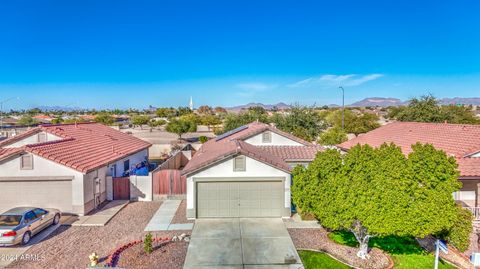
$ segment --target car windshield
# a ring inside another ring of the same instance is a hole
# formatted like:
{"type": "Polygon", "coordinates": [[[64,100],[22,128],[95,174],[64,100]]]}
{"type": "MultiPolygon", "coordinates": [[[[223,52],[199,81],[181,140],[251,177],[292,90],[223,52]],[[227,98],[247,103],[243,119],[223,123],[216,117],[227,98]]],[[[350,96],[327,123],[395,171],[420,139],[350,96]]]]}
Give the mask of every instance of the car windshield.
{"type": "Polygon", "coordinates": [[[0,226],[16,226],[20,224],[22,217],[21,215],[0,215],[0,226]]]}

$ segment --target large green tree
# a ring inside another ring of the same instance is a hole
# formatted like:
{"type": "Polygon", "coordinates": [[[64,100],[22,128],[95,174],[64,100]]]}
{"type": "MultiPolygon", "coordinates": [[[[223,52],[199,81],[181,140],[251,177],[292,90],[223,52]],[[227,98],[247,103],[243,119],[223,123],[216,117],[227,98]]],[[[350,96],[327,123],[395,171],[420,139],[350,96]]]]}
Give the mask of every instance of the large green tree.
{"type": "Polygon", "coordinates": [[[135,126],[140,126],[142,129],[142,126],[148,124],[150,120],[150,117],[147,115],[133,115],[131,118],[131,123],[135,126]]]}
{"type": "MultiPolygon", "coordinates": [[[[344,131],[347,133],[352,133],[356,135],[368,132],[381,126],[378,121],[379,121],[379,117],[375,114],[371,113],[356,113],[348,109],[344,110],[344,131]]],[[[342,110],[335,110],[326,117],[329,124],[334,127],[341,128],[342,124],[342,110]]]]}
{"type": "Polygon", "coordinates": [[[306,168],[299,166],[294,169],[292,197],[301,212],[314,214],[323,226],[332,229],[346,229],[354,234],[360,246],[357,255],[361,258],[368,258],[368,242],[371,237],[392,235],[421,237],[449,229],[454,225],[458,212],[452,193],[459,189],[457,165],[454,158],[447,156],[444,151],[437,150],[431,145],[416,144],[412,146],[412,152],[406,157],[398,146],[385,144],[376,149],[369,146],[355,146],[346,154],[342,154],[336,150],[327,150],[318,154],[315,160],[306,168]]]}
{"type": "Polygon", "coordinates": [[[31,126],[39,123],[36,119],[32,118],[32,116],[28,114],[27,114],[23,116],[22,116],[18,122],[18,125],[25,126],[31,126]]]}
{"type": "Polygon", "coordinates": [[[348,140],[347,134],[345,131],[338,127],[333,127],[321,133],[319,140],[319,144],[327,146],[330,145],[335,145],[339,144],[348,140]]]}
{"type": "Polygon", "coordinates": [[[115,120],[110,114],[102,112],[102,113],[97,114],[95,118],[95,122],[101,123],[105,125],[112,125],[115,121],[115,120]]]}
{"type": "Polygon", "coordinates": [[[265,111],[264,110],[262,114],[258,111],[254,110],[246,110],[248,111],[243,111],[237,114],[235,113],[228,113],[225,117],[223,125],[223,130],[219,130],[222,132],[226,132],[258,120],[258,121],[262,122],[267,123],[269,122],[269,118],[265,111]]]}
{"type": "Polygon", "coordinates": [[[401,121],[422,122],[434,122],[438,123],[443,122],[463,124],[480,124],[480,119],[477,118],[474,113],[471,106],[455,105],[448,105],[444,106],[440,105],[439,100],[431,95],[426,95],[419,98],[412,98],[409,102],[407,106],[399,107],[391,107],[387,117],[401,121]]]}
{"type": "Polygon", "coordinates": [[[316,140],[319,134],[326,128],[326,124],[324,120],[317,111],[313,108],[302,106],[294,106],[285,114],[280,114],[276,113],[272,118],[272,120],[275,124],[277,128],[286,132],[292,133],[294,135],[304,139],[308,141],[312,141],[316,140]]]}
{"type": "Polygon", "coordinates": [[[179,139],[181,139],[183,134],[184,134],[191,131],[191,125],[192,123],[188,121],[180,119],[173,119],[167,124],[166,129],[167,133],[168,132],[177,134],[179,137],[179,139]]]}

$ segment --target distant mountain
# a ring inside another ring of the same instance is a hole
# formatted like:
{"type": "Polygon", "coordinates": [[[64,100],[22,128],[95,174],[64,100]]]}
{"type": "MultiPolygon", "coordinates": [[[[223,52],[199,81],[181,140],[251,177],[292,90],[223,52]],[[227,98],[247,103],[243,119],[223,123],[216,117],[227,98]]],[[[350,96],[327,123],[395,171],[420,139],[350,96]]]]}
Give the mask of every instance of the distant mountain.
{"type": "Polygon", "coordinates": [[[290,108],[291,106],[286,104],[282,102],[275,104],[271,104],[253,103],[249,103],[245,105],[242,105],[231,107],[226,108],[227,110],[232,111],[238,111],[250,108],[251,107],[262,107],[267,110],[272,110],[275,106],[276,108],[281,110],[290,108]]]}
{"type": "Polygon", "coordinates": [[[46,112],[55,111],[68,111],[66,112],[75,111],[80,111],[84,109],[77,107],[59,106],[38,106],[40,107],[35,107],[43,111],[48,111],[46,112]]]}
{"type": "Polygon", "coordinates": [[[444,105],[454,104],[455,105],[459,104],[466,105],[480,105],[480,99],[479,97],[467,98],[455,97],[453,98],[446,98],[440,99],[440,103],[444,105]]]}
{"type": "Polygon", "coordinates": [[[400,99],[394,98],[373,97],[369,97],[371,98],[366,98],[360,101],[355,102],[349,105],[351,107],[365,107],[369,106],[374,107],[380,107],[397,106],[404,105],[404,101],[403,103],[400,99]]]}

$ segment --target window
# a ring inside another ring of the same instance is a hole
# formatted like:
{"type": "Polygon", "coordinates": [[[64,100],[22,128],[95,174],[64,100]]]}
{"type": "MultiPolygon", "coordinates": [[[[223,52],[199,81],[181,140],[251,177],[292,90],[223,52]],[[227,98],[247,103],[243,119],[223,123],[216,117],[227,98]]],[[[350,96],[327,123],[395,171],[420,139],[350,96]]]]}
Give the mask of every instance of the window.
{"type": "Polygon", "coordinates": [[[271,143],[271,132],[267,131],[265,132],[263,132],[262,135],[262,142],[265,143],[271,143]]]}
{"type": "Polygon", "coordinates": [[[42,143],[47,142],[47,137],[46,133],[39,133],[38,136],[38,143],[42,143]]]}
{"type": "Polygon", "coordinates": [[[25,155],[22,155],[21,158],[21,170],[32,170],[33,168],[33,156],[29,154],[25,155]]]}
{"type": "Polygon", "coordinates": [[[26,223],[32,222],[32,221],[36,219],[36,216],[33,211],[29,211],[25,214],[25,218],[24,219],[26,223]]]}
{"type": "Polygon", "coordinates": [[[42,216],[47,214],[47,211],[46,211],[42,209],[38,208],[33,211],[35,215],[39,218],[42,216]]]}
{"type": "Polygon", "coordinates": [[[124,163],[124,172],[129,170],[130,168],[130,164],[129,160],[125,160],[124,163]]]}
{"type": "Polygon", "coordinates": [[[234,167],[233,171],[246,171],[246,160],[245,156],[239,156],[234,158],[234,164],[233,162],[234,167]]]}
{"type": "Polygon", "coordinates": [[[454,192],[453,195],[454,199],[458,201],[458,200],[463,201],[475,201],[476,198],[475,191],[456,191],[458,192],[454,192]]]}

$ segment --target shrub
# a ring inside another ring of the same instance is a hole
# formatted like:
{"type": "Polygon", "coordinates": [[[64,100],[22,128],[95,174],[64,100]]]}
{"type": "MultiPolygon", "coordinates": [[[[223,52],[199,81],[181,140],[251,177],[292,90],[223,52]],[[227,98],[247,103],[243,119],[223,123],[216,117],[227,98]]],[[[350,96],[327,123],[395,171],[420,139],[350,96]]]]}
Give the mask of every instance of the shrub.
{"type": "Polygon", "coordinates": [[[467,209],[465,209],[459,206],[458,209],[458,217],[454,224],[450,230],[440,235],[444,239],[445,239],[459,250],[463,252],[467,250],[469,246],[470,240],[470,235],[473,229],[472,223],[473,219],[472,213],[467,209]]]}
{"type": "Polygon", "coordinates": [[[202,144],[208,141],[208,137],[204,136],[200,136],[199,138],[199,142],[203,143],[202,144]]]}
{"type": "Polygon", "coordinates": [[[148,254],[152,253],[153,252],[153,248],[152,241],[153,243],[152,235],[153,234],[149,233],[145,235],[144,244],[144,251],[148,254]]]}

